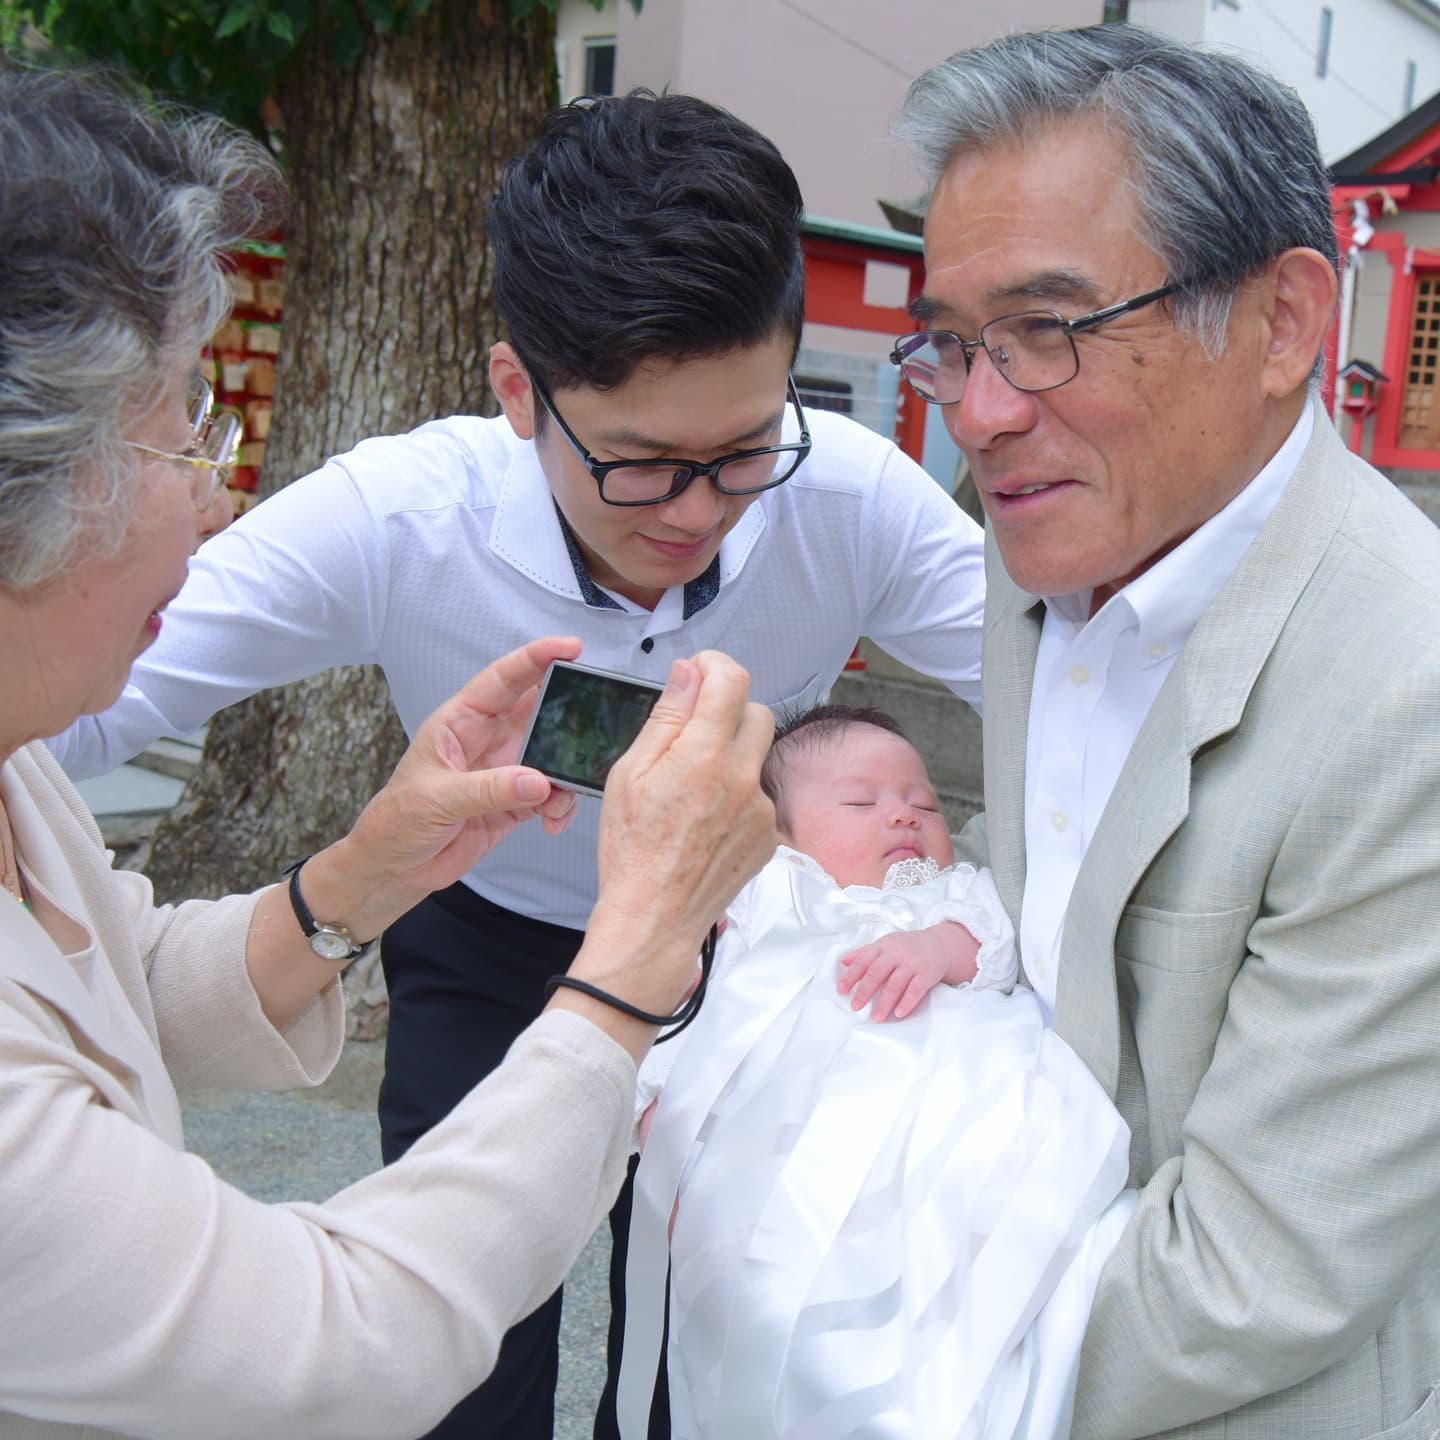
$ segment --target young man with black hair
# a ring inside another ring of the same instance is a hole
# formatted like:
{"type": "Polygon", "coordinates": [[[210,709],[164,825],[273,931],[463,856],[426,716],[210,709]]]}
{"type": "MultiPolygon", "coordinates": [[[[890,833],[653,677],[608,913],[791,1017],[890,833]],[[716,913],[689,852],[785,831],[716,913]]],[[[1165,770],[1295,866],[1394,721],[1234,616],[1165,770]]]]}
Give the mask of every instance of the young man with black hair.
{"type": "MultiPolygon", "coordinates": [[[[755,700],[799,709],[823,697],[861,634],[970,701],[978,700],[983,581],[981,532],[895,445],[836,414],[806,415],[789,375],[804,318],[801,198],[793,174],[770,142],[728,113],[688,96],[639,93],[555,110],[526,154],[511,164],[491,208],[495,296],[510,339],[493,347],[490,378],[504,417],[441,419],[402,436],[369,440],[277,494],[205,547],[118,705],[55,742],[72,775],[117,765],[160,735],[188,734],[224,704],[339,664],[381,664],[407,731],[488,660],[539,634],[578,634],[587,663],[662,680],[673,658],[717,647],[748,667],[755,700]]],[[[579,818],[562,837],[516,836],[456,886],[420,906],[384,935],[391,1013],[380,1115],[386,1161],[404,1152],[488,1071],[542,1005],[545,979],[569,964],[594,901],[596,803],[581,800],[579,818]]],[[[520,1440],[552,1434],[560,1294],[509,1334],[496,1373],[435,1434],[520,1440]]],[[[603,1405],[596,1434],[614,1434],[610,1404],[603,1405]]]]}

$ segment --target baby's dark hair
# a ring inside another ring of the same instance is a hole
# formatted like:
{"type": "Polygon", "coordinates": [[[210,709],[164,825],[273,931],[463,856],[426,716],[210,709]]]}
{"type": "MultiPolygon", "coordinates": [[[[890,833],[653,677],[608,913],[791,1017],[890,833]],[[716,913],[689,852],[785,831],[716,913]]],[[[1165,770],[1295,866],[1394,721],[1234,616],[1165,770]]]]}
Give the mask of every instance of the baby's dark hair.
{"type": "Polygon", "coordinates": [[[811,753],[838,739],[856,726],[868,725],[909,741],[897,720],[887,712],[871,707],[825,704],[778,716],[775,734],[760,773],[760,785],[763,792],[773,803],[779,828],[788,829],[790,824],[783,802],[783,782],[787,759],[798,753],[811,753]]]}

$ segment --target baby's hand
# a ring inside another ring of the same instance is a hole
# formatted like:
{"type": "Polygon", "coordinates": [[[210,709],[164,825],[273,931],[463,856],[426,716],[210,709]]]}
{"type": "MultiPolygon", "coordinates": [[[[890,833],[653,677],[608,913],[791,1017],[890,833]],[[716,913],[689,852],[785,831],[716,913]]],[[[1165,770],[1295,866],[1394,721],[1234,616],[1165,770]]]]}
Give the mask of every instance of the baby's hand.
{"type": "Polygon", "coordinates": [[[961,984],[975,977],[979,942],[961,924],[947,922],[916,932],[894,932],[848,955],[841,961],[844,971],[837,987],[839,994],[853,993],[852,1010],[861,1010],[874,996],[870,1019],[880,1022],[890,1017],[903,1018],[912,1012],[928,992],[940,983],[961,984]]]}

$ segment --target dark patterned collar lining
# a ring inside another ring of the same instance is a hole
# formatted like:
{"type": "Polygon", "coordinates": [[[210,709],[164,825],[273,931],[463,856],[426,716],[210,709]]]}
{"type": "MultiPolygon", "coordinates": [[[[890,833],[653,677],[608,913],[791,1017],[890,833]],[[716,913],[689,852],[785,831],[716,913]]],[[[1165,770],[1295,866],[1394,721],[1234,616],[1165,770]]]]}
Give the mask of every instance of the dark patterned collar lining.
{"type": "Polygon", "coordinates": [[[685,584],[682,619],[687,620],[710,604],[717,597],[720,587],[720,564],[718,550],[706,572],[685,584]]]}
{"type": "MultiPolygon", "coordinates": [[[[625,608],[594,584],[589,574],[578,541],[560,509],[556,504],[556,514],[584,604],[593,608],[619,610],[625,608]]],[[[682,620],[688,620],[715,600],[720,590],[720,564],[718,552],[704,573],[685,584],[682,620]]]]}
{"type": "Polygon", "coordinates": [[[557,504],[555,508],[562,534],[582,597],[587,606],[603,609],[624,610],[620,604],[597,587],[590,578],[582,552],[571,528],[557,504]]]}

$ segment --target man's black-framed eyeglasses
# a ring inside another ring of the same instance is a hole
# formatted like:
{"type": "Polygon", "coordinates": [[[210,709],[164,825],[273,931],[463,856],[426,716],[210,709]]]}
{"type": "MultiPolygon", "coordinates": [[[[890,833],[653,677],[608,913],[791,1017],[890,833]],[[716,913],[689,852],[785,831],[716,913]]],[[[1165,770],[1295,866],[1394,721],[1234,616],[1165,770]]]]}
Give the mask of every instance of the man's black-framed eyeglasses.
{"type": "Polygon", "coordinates": [[[531,383],[537,397],[594,478],[603,502],[618,506],[642,506],[662,503],[678,496],[699,476],[707,476],[716,490],[725,495],[750,495],[775,487],[790,478],[811,451],[811,437],[793,377],[787,375],[787,395],[799,420],[799,441],[728,453],[708,463],[677,459],[598,461],[590,454],[557,411],[544,386],[531,375],[531,383]]]}
{"type": "Polygon", "coordinates": [[[1183,287],[1176,282],[1071,320],[1050,310],[1031,310],[998,317],[981,328],[977,339],[967,341],[952,331],[922,331],[898,338],[890,356],[916,394],[931,404],[952,404],[962,399],[977,349],[984,348],[998,373],[1019,391],[1041,392],[1058,388],[1076,378],[1081,360],[1073,336],[1099,327],[1171,295],[1183,287]]]}

